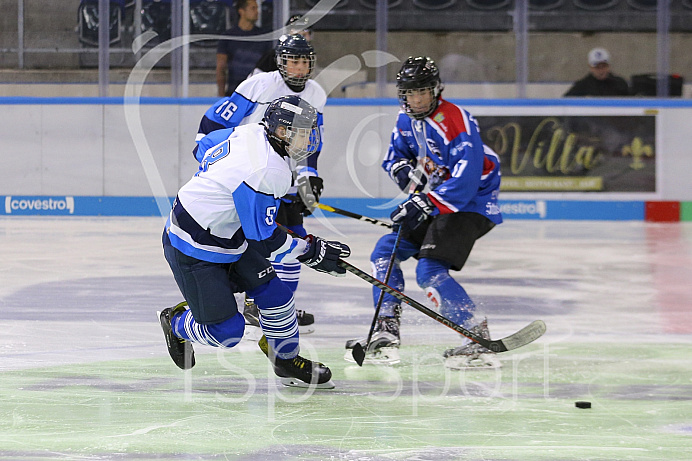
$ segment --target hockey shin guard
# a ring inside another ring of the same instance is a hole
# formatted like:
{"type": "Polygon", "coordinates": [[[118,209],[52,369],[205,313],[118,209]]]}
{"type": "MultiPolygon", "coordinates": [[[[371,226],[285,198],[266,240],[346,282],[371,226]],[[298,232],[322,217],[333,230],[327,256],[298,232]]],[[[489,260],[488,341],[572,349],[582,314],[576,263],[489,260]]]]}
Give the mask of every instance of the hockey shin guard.
{"type": "Polygon", "coordinates": [[[476,307],[463,287],[450,276],[448,271],[450,266],[446,263],[435,259],[421,258],[416,269],[417,283],[425,291],[428,298],[440,314],[460,325],[464,325],[473,317],[476,307]]]}
{"type": "Polygon", "coordinates": [[[253,298],[258,307],[260,318],[260,324],[269,344],[277,357],[283,359],[289,359],[295,357],[299,351],[299,335],[295,309],[295,303],[292,290],[278,278],[274,278],[267,283],[249,291],[247,295],[253,298]]]}
{"type": "MultiPolygon", "coordinates": [[[[397,314],[395,311],[400,302],[390,294],[385,293],[383,301],[378,315],[386,317],[393,317],[397,314]]],[[[400,292],[404,290],[404,280],[403,273],[400,267],[400,262],[395,260],[390,276],[388,285],[400,292]]],[[[375,278],[379,280],[384,280],[388,264],[390,259],[385,258],[381,258],[372,262],[372,273],[375,278]]],[[[373,305],[376,305],[380,295],[380,289],[373,285],[373,305]]]]}
{"type": "Polygon", "coordinates": [[[172,328],[175,335],[181,338],[195,343],[218,347],[230,348],[236,345],[243,337],[245,323],[243,315],[238,313],[234,316],[220,323],[205,325],[200,324],[196,322],[190,310],[187,310],[181,314],[175,316],[172,320],[172,328]]]}

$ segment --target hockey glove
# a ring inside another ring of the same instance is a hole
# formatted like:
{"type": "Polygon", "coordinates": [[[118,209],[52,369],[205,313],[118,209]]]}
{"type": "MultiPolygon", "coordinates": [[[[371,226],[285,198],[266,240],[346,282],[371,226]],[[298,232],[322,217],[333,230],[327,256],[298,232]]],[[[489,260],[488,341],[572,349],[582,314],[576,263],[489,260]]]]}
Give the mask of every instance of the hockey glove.
{"type": "Polygon", "coordinates": [[[299,176],[296,180],[296,185],[298,189],[298,195],[301,199],[300,203],[302,206],[300,212],[303,216],[307,216],[311,215],[316,203],[318,202],[323,190],[323,180],[316,176],[299,176]]]}
{"type": "Polygon", "coordinates": [[[308,250],[296,259],[301,262],[317,271],[327,273],[334,276],[345,276],[346,270],[338,265],[339,258],[344,258],[350,256],[350,247],[337,241],[327,241],[311,234],[306,237],[308,244],[308,250]]]}
{"type": "Polygon", "coordinates": [[[392,165],[389,173],[391,177],[402,191],[406,190],[411,180],[413,180],[417,185],[415,190],[423,190],[427,182],[427,178],[424,174],[419,178],[416,177],[415,170],[411,164],[411,161],[406,159],[400,159],[392,165]]]}
{"type": "Polygon", "coordinates": [[[394,224],[398,224],[409,230],[413,230],[426,220],[428,216],[432,214],[436,211],[436,207],[426,194],[420,193],[415,193],[407,200],[398,206],[396,210],[391,214],[391,218],[394,224]]]}
{"type": "Polygon", "coordinates": [[[317,176],[310,176],[309,181],[310,187],[315,198],[318,202],[324,188],[323,183],[323,179],[317,176]]]}

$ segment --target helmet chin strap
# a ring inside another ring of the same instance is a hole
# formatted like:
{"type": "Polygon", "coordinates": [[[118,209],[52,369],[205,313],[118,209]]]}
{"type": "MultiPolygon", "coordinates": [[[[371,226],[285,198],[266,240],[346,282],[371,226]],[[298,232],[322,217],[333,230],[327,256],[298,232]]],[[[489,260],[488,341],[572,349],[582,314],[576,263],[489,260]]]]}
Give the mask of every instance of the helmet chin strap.
{"type": "Polygon", "coordinates": [[[285,81],[286,85],[293,91],[297,93],[298,93],[302,92],[305,88],[305,84],[301,85],[294,85],[290,83],[287,81],[285,81]]]}
{"type": "Polygon", "coordinates": [[[268,141],[274,150],[282,157],[289,157],[287,149],[287,143],[283,140],[278,137],[275,133],[271,133],[268,129],[265,129],[266,136],[268,141]]]}

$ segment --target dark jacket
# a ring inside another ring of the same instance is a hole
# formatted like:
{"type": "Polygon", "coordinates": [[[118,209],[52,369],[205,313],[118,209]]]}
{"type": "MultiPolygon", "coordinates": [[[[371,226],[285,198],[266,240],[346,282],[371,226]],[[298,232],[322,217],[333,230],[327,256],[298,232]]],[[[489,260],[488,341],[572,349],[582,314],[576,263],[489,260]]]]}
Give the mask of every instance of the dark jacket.
{"type": "MultiPolygon", "coordinates": [[[[264,54],[273,48],[273,43],[270,41],[250,41],[228,40],[221,39],[218,43],[217,48],[217,54],[226,54],[228,59],[227,62],[227,80],[226,95],[230,96],[238,85],[247,78],[257,62],[264,54]]],[[[246,37],[263,33],[262,29],[255,27],[249,31],[241,30],[237,25],[223,33],[234,37],[246,37]]]]}
{"type": "Polygon", "coordinates": [[[587,76],[575,82],[571,88],[563,96],[597,96],[601,97],[616,96],[629,96],[630,94],[628,83],[622,78],[611,73],[608,76],[605,80],[597,80],[590,72],[587,76]]]}

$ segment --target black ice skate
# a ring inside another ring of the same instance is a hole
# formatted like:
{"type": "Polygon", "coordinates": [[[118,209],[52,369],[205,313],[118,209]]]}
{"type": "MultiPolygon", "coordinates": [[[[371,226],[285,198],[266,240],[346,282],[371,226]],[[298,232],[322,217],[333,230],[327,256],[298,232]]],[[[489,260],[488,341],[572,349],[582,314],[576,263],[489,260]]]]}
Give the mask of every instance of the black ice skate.
{"type": "Polygon", "coordinates": [[[309,334],[315,332],[314,325],[314,316],[311,314],[299,309],[296,309],[297,320],[298,322],[300,334],[309,334]]]}
{"type": "MultiPolygon", "coordinates": [[[[259,310],[253,299],[246,297],[245,299],[243,315],[244,315],[246,326],[260,327],[259,316],[259,310]]],[[[302,310],[296,309],[296,313],[300,334],[309,334],[315,331],[313,324],[314,324],[314,317],[313,315],[302,310]]],[[[252,339],[251,335],[247,334],[246,338],[252,339]]],[[[257,340],[256,336],[253,340],[257,340]]]]}
{"type": "MultiPolygon", "coordinates": [[[[449,368],[456,369],[491,368],[500,368],[501,364],[494,353],[480,344],[468,340],[465,344],[456,348],[447,349],[443,354],[445,358],[445,366],[449,368]]],[[[490,340],[490,336],[487,321],[487,318],[468,330],[485,339],[490,340]]]]}
{"type": "Polygon", "coordinates": [[[309,360],[304,358],[299,355],[291,359],[283,359],[275,357],[269,350],[269,345],[265,335],[257,342],[263,353],[272,361],[274,372],[280,379],[281,383],[290,387],[314,387],[318,389],[333,389],[335,386],[331,379],[332,374],[330,369],[322,363],[309,360]]]}
{"type": "Polygon", "coordinates": [[[245,324],[251,326],[260,327],[259,317],[259,313],[258,308],[253,299],[246,296],[245,298],[243,315],[245,319],[245,324]]]}
{"type": "Polygon", "coordinates": [[[177,337],[172,331],[171,320],[173,316],[186,310],[187,302],[181,302],[174,307],[163,309],[159,314],[160,324],[164,334],[169,354],[174,363],[180,368],[184,370],[192,368],[195,364],[194,350],[192,344],[188,341],[177,337]]]}
{"type": "MultiPolygon", "coordinates": [[[[400,343],[399,329],[400,325],[399,314],[394,317],[387,317],[381,316],[377,318],[376,323],[370,343],[367,348],[365,358],[362,363],[392,365],[401,362],[398,350],[400,343]]],[[[346,346],[347,351],[343,358],[350,362],[357,362],[353,356],[352,350],[358,342],[362,348],[366,347],[367,338],[348,340],[346,346]]]]}

